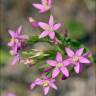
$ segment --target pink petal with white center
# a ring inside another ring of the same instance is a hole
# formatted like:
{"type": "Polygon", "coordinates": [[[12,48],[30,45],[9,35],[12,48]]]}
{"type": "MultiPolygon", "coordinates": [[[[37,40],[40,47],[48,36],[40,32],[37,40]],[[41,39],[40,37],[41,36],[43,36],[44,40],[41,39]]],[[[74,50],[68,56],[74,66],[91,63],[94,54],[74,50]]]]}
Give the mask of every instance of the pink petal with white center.
{"type": "Polygon", "coordinates": [[[47,60],[47,64],[51,65],[52,66],[56,66],[56,64],[57,62],[53,60],[47,60]]]}
{"type": "Polygon", "coordinates": [[[48,87],[44,87],[44,95],[47,95],[49,91],[49,87],[50,89],[49,85],[48,87]]]}
{"type": "Polygon", "coordinates": [[[32,4],[34,7],[40,10],[44,9],[44,6],[41,4],[32,4]]]}
{"type": "Polygon", "coordinates": [[[77,56],[81,56],[83,52],[84,48],[81,48],[77,50],[76,53],[77,56]]]}
{"type": "Polygon", "coordinates": [[[56,90],[58,89],[56,85],[54,83],[50,83],[50,86],[56,90]]]}
{"type": "Polygon", "coordinates": [[[62,62],[62,56],[60,52],[57,52],[56,56],[56,60],[59,62],[62,62]]]}
{"type": "Polygon", "coordinates": [[[51,15],[49,19],[49,24],[52,28],[54,24],[54,19],[52,15],[51,15]]]}
{"type": "Polygon", "coordinates": [[[16,31],[20,36],[22,30],[22,26],[19,26],[16,31]]]}
{"type": "Polygon", "coordinates": [[[49,29],[49,25],[46,23],[42,22],[38,22],[38,24],[42,29],[47,30],[49,29]]]}
{"type": "Polygon", "coordinates": [[[89,63],[87,64],[91,63],[90,60],[89,60],[86,58],[82,56],[79,58],[80,63],[89,63]]]}
{"type": "Polygon", "coordinates": [[[52,39],[56,38],[55,37],[55,32],[49,32],[49,37],[52,39]]]}
{"type": "Polygon", "coordinates": [[[47,36],[49,33],[48,31],[44,31],[40,34],[39,38],[43,38],[47,36]]]}
{"type": "Polygon", "coordinates": [[[14,31],[10,30],[8,30],[8,31],[11,36],[11,37],[15,37],[16,35],[16,33],[14,31]]]}
{"type": "Polygon", "coordinates": [[[53,78],[57,77],[60,72],[61,71],[57,68],[56,68],[53,70],[52,77],[53,78]]]}
{"type": "Polygon", "coordinates": [[[69,73],[67,68],[63,66],[62,68],[61,66],[61,70],[63,74],[67,77],[69,77],[69,73]]]}
{"type": "Polygon", "coordinates": [[[74,55],[73,49],[72,51],[70,48],[65,48],[65,50],[68,56],[71,57],[74,55]]]}
{"type": "Polygon", "coordinates": [[[75,72],[78,74],[79,74],[80,70],[80,64],[78,62],[74,67],[75,72]]]}
{"type": "Polygon", "coordinates": [[[60,28],[61,27],[61,23],[57,23],[59,24],[55,24],[53,29],[56,30],[60,28]]]}

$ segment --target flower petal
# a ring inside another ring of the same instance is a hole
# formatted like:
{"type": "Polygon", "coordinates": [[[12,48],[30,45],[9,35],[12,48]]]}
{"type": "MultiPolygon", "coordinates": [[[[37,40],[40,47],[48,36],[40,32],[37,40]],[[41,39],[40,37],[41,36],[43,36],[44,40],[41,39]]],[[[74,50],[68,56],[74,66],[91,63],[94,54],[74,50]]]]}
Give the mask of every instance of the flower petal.
{"type": "Polygon", "coordinates": [[[11,65],[15,65],[16,63],[20,61],[20,57],[21,56],[17,55],[13,58],[12,64],[11,62],[11,65]]]}
{"type": "Polygon", "coordinates": [[[65,48],[65,50],[68,56],[71,57],[74,55],[73,49],[72,51],[70,48],[65,48]]]}
{"type": "Polygon", "coordinates": [[[63,65],[66,66],[70,65],[72,63],[71,60],[72,59],[67,59],[63,61],[63,65]]]}
{"type": "Polygon", "coordinates": [[[47,36],[49,33],[48,31],[44,31],[40,34],[39,38],[43,38],[47,36]]]}
{"type": "Polygon", "coordinates": [[[47,64],[51,65],[52,66],[56,66],[56,64],[57,62],[53,60],[47,60],[47,64]]]}
{"type": "Polygon", "coordinates": [[[56,60],[59,62],[62,62],[62,56],[60,52],[57,52],[56,56],[56,60]]]}
{"type": "Polygon", "coordinates": [[[69,77],[69,73],[67,68],[63,66],[62,68],[61,66],[61,70],[63,74],[67,77],[69,77]]]}
{"type": "Polygon", "coordinates": [[[88,59],[82,56],[79,58],[79,61],[82,63],[89,63],[87,64],[91,63],[88,59]]]}
{"type": "Polygon", "coordinates": [[[40,85],[44,82],[40,79],[38,77],[35,81],[36,86],[37,85],[40,85]]]}
{"type": "Polygon", "coordinates": [[[54,24],[54,19],[52,15],[51,15],[49,19],[49,24],[52,28],[54,24]]]}
{"type": "Polygon", "coordinates": [[[53,71],[52,76],[52,78],[54,78],[59,74],[60,70],[57,68],[56,67],[53,71]]]}
{"type": "Polygon", "coordinates": [[[74,69],[77,74],[80,72],[80,64],[78,62],[75,67],[74,65],[74,69]]]}
{"type": "Polygon", "coordinates": [[[49,37],[52,39],[54,39],[55,35],[55,32],[49,32],[49,37]]]}
{"type": "Polygon", "coordinates": [[[28,40],[29,36],[28,38],[28,35],[22,35],[17,38],[23,40],[28,40]]]}
{"type": "Polygon", "coordinates": [[[53,29],[56,30],[60,28],[61,27],[61,23],[57,23],[59,24],[55,24],[53,29]]]}
{"type": "Polygon", "coordinates": [[[49,25],[46,23],[42,22],[38,22],[38,24],[42,29],[47,30],[49,29],[49,25]]]}
{"type": "Polygon", "coordinates": [[[30,87],[32,89],[36,86],[35,82],[34,84],[33,82],[30,87]]]}
{"type": "Polygon", "coordinates": [[[16,33],[14,31],[10,30],[8,30],[8,31],[11,36],[11,37],[15,37],[16,35],[16,33]]]}
{"type": "Polygon", "coordinates": [[[58,89],[56,85],[54,83],[50,83],[50,86],[56,90],[58,89]]]}
{"type": "Polygon", "coordinates": [[[47,95],[49,91],[49,87],[50,89],[49,85],[48,87],[44,87],[44,95],[47,95]]]}
{"type": "Polygon", "coordinates": [[[41,2],[43,5],[47,5],[48,4],[48,0],[41,0],[41,2]]]}
{"type": "Polygon", "coordinates": [[[44,7],[42,4],[41,4],[31,4],[36,8],[40,10],[45,8],[44,7]]]}
{"type": "Polygon", "coordinates": [[[83,52],[84,48],[81,48],[77,50],[76,53],[77,56],[81,56],[83,52]]]}
{"type": "Polygon", "coordinates": [[[52,1],[53,0],[48,0],[48,4],[51,9],[52,1]]]}
{"type": "Polygon", "coordinates": [[[22,26],[19,26],[16,31],[16,34],[17,32],[20,36],[22,30],[22,26]]]}

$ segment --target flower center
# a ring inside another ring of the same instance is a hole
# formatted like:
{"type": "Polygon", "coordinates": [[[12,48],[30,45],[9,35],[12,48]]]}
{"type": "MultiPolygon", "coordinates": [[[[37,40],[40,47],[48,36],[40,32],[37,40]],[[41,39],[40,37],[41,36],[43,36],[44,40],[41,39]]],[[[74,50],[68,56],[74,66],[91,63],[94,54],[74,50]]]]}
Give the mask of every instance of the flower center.
{"type": "Polygon", "coordinates": [[[58,68],[62,67],[62,65],[63,64],[59,63],[57,65],[58,68]]]}
{"type": "Polygon", "coordinates": [[[43,86],[45,87],[49,85],[48,81],[44,81],[46,82],[43,82],[43,86]]]}
{"type": "Polygon", "coordinates": [[[73,58],[73,62],[77,62],[79,59],[79,57],[77,56],[73,56],[72,60],[73,58]]]}

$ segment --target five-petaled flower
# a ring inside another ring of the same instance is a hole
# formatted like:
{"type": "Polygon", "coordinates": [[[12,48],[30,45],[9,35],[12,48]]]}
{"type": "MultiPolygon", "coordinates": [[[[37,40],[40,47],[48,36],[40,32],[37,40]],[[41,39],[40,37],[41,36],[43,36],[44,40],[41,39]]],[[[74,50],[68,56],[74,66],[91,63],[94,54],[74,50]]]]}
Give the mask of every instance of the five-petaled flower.
{"type": "Polygon", "coordinates": [[[69,62],[69,65],[72,64],[76,73],[78,74],[80,71],[80,64],[83,63],[87,64],[91,63],[86,57],[82,55],[82,54],[84,50],[84,48],[81,48],[76,51],[76,52],[75,54],[73,50],[69,48],[65,48],[65,50],[68,56],[69,56],[67,60],[66,60],[68,65],[69,62]]]}
{"type": "Polygon", "coordinates": [[[41,0],[41,4],[32,4],[35,8],[39,10],[39,13],[43,13],[47,11],[51,8],[51,5],[52,1],[50,0],[41,0]]]}
{"type": "Polygon", "coordinates": [[[55,32],[53,32],[61,27],[61,23],[54,24],[54,19],[52,15],[51,15],[49,19],[49,24],[42,22],[40,22],[38,23],[40,27],[44,30],[40,35],[39,38],[43,38],[47,36],[48,36],[52,39],[56,38],[55,37],[55,32]]]}
{"type": "Polygon", "coordinates": [[[40,77],[43,77],[41,79],[39,78],[35,80],[36,81],[31,84],[31,89],[32,89],[37,86],[39,85],[43,86],[44,94],[45,95],[47,95],[49,91],[50,87],[56,90],[57,90],[57,86],[54,84],[55,80],[56,79],[49,78],[44,75],[40,77]]]}
{"type": "Polygon", "coordinates": [[[56,60],[47,60],[47,64],[48,64],[54,67],[52,74],[52,78],[54,78],[58,76],[60,72],[61,71],[67,78],[69,75],[69,71],[68,73],[67,65],[65,61],[65,59],[63,62],[62,56],[60,52],[57,52],[56,56],[56,60]]]}

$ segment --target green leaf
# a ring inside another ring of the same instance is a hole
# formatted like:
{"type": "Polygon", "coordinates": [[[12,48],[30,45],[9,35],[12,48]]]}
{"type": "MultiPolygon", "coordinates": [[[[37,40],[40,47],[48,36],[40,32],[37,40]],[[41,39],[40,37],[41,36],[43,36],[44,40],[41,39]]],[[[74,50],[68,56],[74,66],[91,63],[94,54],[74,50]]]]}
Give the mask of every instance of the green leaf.
{"type": "Polygon", "coordinates": [[[70,21],[66,21],[64,25],[65,26],[68,28],[70,37],[75,38],[79,38],[77,39],[84,37],[86,34],[84,26],[81,22],[74,20],[68,20],[70,21]]]}

